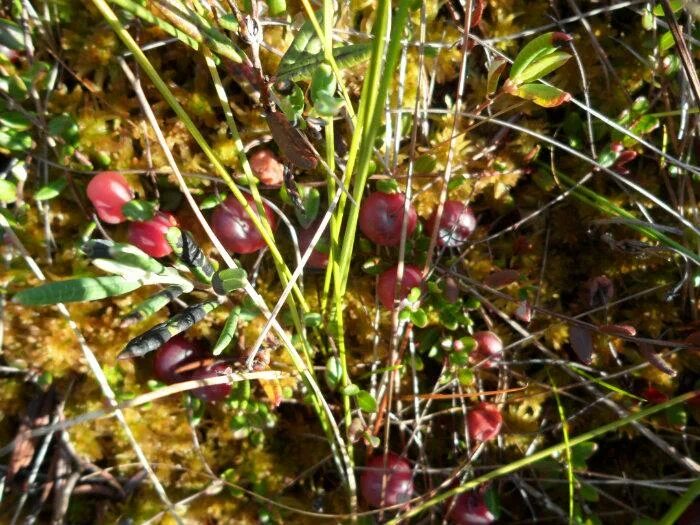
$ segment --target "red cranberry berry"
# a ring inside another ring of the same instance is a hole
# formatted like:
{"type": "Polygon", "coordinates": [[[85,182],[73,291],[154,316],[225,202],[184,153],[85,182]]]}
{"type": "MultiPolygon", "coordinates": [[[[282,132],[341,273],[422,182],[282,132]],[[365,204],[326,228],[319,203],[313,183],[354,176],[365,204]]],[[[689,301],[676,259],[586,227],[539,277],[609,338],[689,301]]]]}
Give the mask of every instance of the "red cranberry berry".
{"type": "Polygon", "coordinates": [[[644,390],[641,395],[646,401],[654,405],[663,403],[669,400],[668,396],[653,386],[650,386],[644,390]]]}
{"type": "Polygon", "coordinates": [[[488,509],[483,496],[480,491],[471,491],[462,494],[457,497],[451,510],[448,516],[448,520],[455,525],[488,525],[494,522],[496,518],[492,512],[488,509]]]}
{"type": "Polygon", "coordinates": [[[360,480],[360,491],[365,501],[370,507],[379,508],[383,506],[391,506],[407,502],[411,498],[413,491],[412,471],[408,461],[394,453],[390,452],[387,457],[385,467],[385,459],[383,455],[376,455],[367,460],[366,469],[362,474],[360,480]],[[384,482],[385,486],[384,492],[382,489],[384,482]]]}
{"type": "Polygon", "coordinates": [[[176,218],[171,214],[167,212],[158,212],[151,220],[134,222],[130,225],[128,237],[129,242],[140,249],[147,254],[153,257],[162,257],[171,253],[172,249],[166,239],[166,235],[169,228],[178,225],[176,218]]]}
{"type": "MultiPolygon", "coordinates": [[[[214,212],[211,219],[212,229],[224,246],[233,253],[246,254],[255,252],[266,246],[265,242],[241,204],[231,195],[214,212]]],[[[273,230],[276,225],[275,217],[272,211],[267,205],[263,204],[266,216],[273,230]]],[[[257,207],[251,195],[246,195],[246,199],[256,214],[257,207]]]]}
{"type": "Polygon", "coordinates": [[[482,402],[468,410],[467,419],[470,438],[476,441],[487,441],[493,439],[499,434],[502,424],[502,416],[497,406],[494,404],[482,402]]]}
{"type": "MultiPolygon", "coordinates": [[[[386,246],[398,246],[400,241],[404,210],[405,195],[401,193],[390,193],[376,192],[371,194],[362,201],[359,217],[359,228],[366,237],[376,244],[386,246]]],[[[408,211],[407,220],[407,236],[411,235],[415,229],[417,218],[415,210],[411,204],[408,211]]]]}
{"type": "MultiPolygon", "coordinates": [[[[232,389],[231,384],[225,383],[226,384],[209,385],[192,390],[192,394],[206,402],[215,402],[220,401],[228,397],[232,389]]],[[[195,370],[189,379],[196,380],[200,380],[218,376],[225,375],[231,370],[231,366],[227,363],[223,362],[219,362],[195,370]]]]}
{"type": "Polygon", "coordinates": [[[501,356],[503,348],[503,344],[500,338],[494,333],[490,331],[481,331],[473,334],[473,337],[476,342],[476,346],[470,356],[470,362],[473,364],[481,363],[481,366],[487,368],[493,368],[501,356]]]}
{"type": "Polygon", "coordinates": [[[122,206],[134,198],[132,190],[123,176],[115,172],[100,172],[91,179],[87,187],[87,196],[92,203],[96,210],[98,217],[103,221],[110,224],[117,224],[125,221],[126,219],[122,212],[122,206]]]}
{"type": "MultiPolygon", "coordinates": [[[[377,293],[380,303],[387,309],[391,310],[393,307],[397,276],[398,266],[394,266],[380,274],[377,285],[377,293]]],[[[409,293],[412,288],[419,287],[423,279],[421,270],[416,266],[406,264],[404,267],[402,282],[397,298],[401,302],[409,293]]]]}
{"type": "Polygon", "coordinates": [[[181,369],[186,366],[208,357],[206,345],[201,341],[197,340],[193,341],[188,340],[182,335],[178,335],[169,340],[156,351],[154,362],[154,371],[155,375],[159,380],[168,384],[180,382],[189,379],[191,375],[191,371],[182,371],[181,369]]]}
{"type": "MultiPolygon", "coordinates": [[[[443,212],[440,219],[439,227],[439,231],[437,235],[437,242],[440,247],[446,247],[451,248],[458,247],[466,243],[469,237],[475,229],[476,225],[476,220],[471,208],[464,203],[457,201],[449,200],[444,203],[443,212]]],[[[428,231],[432,234],[436,225],[436,213],[433,214],[428,221],[428,231]]]]}
{"type": "MultiPolygon", "coordinates": [[[[316,233],[320,224],[321,220],[316,220],[307,229],[302,229],[298,230],[299,248],[302,256],[309,246],[313,237],[316,233]]],[[[315,248],[312,252],[306,264],[306,268],[313,269],[324,269],[328,266],[329,255],[315,248]]],[[[325,232],[320,239],[317,245],[327,241],[327,235],[325,232]]]]}
{"type": "Polygon", "coordinates": [[[256,177],[264,184],[268,186],[278,187],[282,185],[284,181],[284,166],[273,152],[269,148],[264,148],[258,150],[249,157],[249,162],[252,170],[256,177]]]}

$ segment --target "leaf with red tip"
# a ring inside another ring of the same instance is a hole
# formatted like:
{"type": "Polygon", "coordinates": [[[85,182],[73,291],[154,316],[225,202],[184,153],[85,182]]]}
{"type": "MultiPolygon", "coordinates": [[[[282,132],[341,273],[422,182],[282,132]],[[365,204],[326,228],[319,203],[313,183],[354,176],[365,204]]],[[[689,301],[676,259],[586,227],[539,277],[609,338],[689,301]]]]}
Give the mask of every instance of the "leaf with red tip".
{"type": "Polygon", "coordinates": [[[487,79],[487,85],[486,92],[487,96],[491,96],[496,90],[498,86],[499,81],[507,63],[505,59],[498,58],[493,60],[489,66],[488,70],[487,79]]]}
{"type": "Polygon", "coordinates": [[[623,336],[628,336],[632,337],[636,335],[636,328],[630,325],[602,325],[598,327],[600,331],[606,334],[616,336],[618,335],[623,336]]]}
{"type": "Polygon", "coordinates": [[[576,355],[583,364],[591,364],[594,349],[593,344],[592,333],[589,329],[576,325],[570,326],[569,334],[569,338],[572,349],[576,355]]]}
{"type": "Polygon", "coordinates": [[[519,85],[512,93],[514,95],[526,100],[528,100],[542,107],[549,108],[556,107],[571,100],[571,94],[555,87],[537,83],[519,85]]]}
{"type": "Polygon", "coordinates": [[[647,343],[638,343],[639,351],[650,364],[662,372],[673,377],[677,376],[677,372],[662,358],[656,353],[651,345],[647,343]]]}

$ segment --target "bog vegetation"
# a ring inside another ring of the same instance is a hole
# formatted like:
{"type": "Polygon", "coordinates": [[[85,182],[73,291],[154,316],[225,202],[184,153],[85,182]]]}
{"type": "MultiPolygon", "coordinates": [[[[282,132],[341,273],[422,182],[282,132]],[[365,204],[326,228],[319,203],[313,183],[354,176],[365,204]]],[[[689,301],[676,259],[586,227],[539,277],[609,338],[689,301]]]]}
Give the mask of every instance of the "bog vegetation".
{"type": "Polygon", "coordinates": [[[697,41],[695,2],[495,0],[434,1],[228,0],[14,0],[0,7],[0,397],[0,521],[4,523],[550,523],[696,524],[700,518],[700,328],[698,321],[700,210],[697,206],[700,86],[695,67],[697,41]]]}

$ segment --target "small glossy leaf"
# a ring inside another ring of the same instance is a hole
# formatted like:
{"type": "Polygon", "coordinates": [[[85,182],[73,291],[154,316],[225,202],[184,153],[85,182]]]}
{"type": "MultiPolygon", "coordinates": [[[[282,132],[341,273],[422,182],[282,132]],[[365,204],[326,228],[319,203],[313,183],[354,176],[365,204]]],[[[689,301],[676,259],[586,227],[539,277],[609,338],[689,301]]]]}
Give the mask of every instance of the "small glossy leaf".
{"type": "Polygon", "coordinates": [[[665,412],[666,418],[671,426],[683,428],[687,425],[687,413],[683,405],[676,405],[666,409],[665,412]]]}
{"type": "Polygon", "coordinates": [[[321,326],[322,322],[322,317],[320,313],[314,312],[309,312],[304,315],[304,325],[311,328],[317,327],[321,326]]]}
{"type": "Polygon", "coordinates": [[[555,51],[544,56],[532,63],[521,72],[517,79],[517,83],[528,83],[540,79],[559,68],[568,61],[572,57],[569,54],[561,51],[555,51]]]}
{"type": "Polygon", "coordinates": [[[45,284],[19,292],[14,296],[13,301],[26,306],[36,306],[70,302],[94,301],[127,293],[140,287],[141,283],[137,281],[129,281],[120,276],[101,276],[103,277],[73,279],[45,284]]]}
{"type": "Polygon", "coordinates": [[[385,269],[380,258],[376,257],[373,257],[364,262],[362,266],[362,270],[367,274],[375,276],[380,274],[385,269]]]}
{"type": "Polygon", "coordinates": [[[15,51],[23,51],[25,48],[23,31],[19,25],[12,21],[7,19],[1,18],[0,21],[0,45],[4,46],[15,51]]]}
{"type": "Polygon", "coordinates": [[[44,201],[52,199],[58,196],[63,190],[67,186],[67,181],[65,177],[61,177],[53,181],[47,185],[42,187],[38,190],[34,196],[35,200],[40,201],[44,201]]]}
{"type": "Polygon", "coordinates": [[[301,226],[305,229],[309,227],[317,217],[320,209],[320,193],[317,188],[311,187],[303,187],[300,193],[303,209],[303,211],[297,207],[294,208],[295,214],[301,226]]]}
{"type": "Polygon", "coordinates": [[[17,197],[17,188],[15,183],[6,179],[0,179],[0,202],[5,203],[11,203],[15,201],[17,197]]]}
{"type": "Polygon", "coordinates": [[[495,58],[489,65],[487,77],[487,83],[486,92],[487,96],[491,96],[492,94],[496,92],[500,78],[507,64],[507,60],[500,58],[495,58]]]}
{"type": "Polygon", "coordinates": [[[289,121],[296,122],[301,118],[304,110],[305,104],[304,92],[296,83],[292,83],[292,87],[290,93],[283,95],[278,95],[280,103],[280,107],[289,121]]]}
{"type": "Polygon", "coordinates": [[[578,325],[572,325],[569,330],[569,337],[571,346],[574,352],[581,362],[585,364],[591,364],[594,349],[593,345],[592,332],[586,328],[578,325]]]}
{"type": "Polygon", "coordinates": [[[268,12],[270,16],[280,16],[286,12],[286,4],[285,0],[267,0],[268,8],[268,12]]]}
{"type": "Polygon", "coordinates": [[[137,199],[133,199],[122,206],[122,212],[127,219],[135,221],[146,221],[154,217],[156,210],[156,203],[154,202],[137,199]]]}
{"type": "Polygon", "coordinates": [[[344,105],[344,101],[342,99],[331,96],[321,92],[314,103],[314,110],[320,115],[326,117],[331,117],[336,115],[344,105]]]}
{"type": "Polygon", "coordinates": [[[212,286],[217,294],[226,295],[231,292],[245,287],[247,280],[247,274],[245,270],[241,268],[232,268],[219,271],[214,274],[212,281],[212,286]]]}
{"type": "Polygon", "coordinates": [[[436,157],[433,155],[427,154],[419,157],[414,163],[414,169],[415,173],[422,174],[432,173],[435,170],[437,163],[436,157]]]}
{"type": "Polygon", "coordinates": [[[236,17],[235,14],[230,13],[219,17],[218,19],[220,27],[223,29],[234,32],[238,32],[240,26],[236,17]]]}
{"type": "Polygon", "coordinates": [[[360,391],[359,387],[355,384],[350,383],[341,390],[343,394],[351,397],[357,395],[360,391]]]}
{"type": "Polygon", "coordinates": [[[31,148],[33,143],[31,134],[28,132],[19,132],[9,129],[2,129],[0,132],[0,148],[3,148],[12,152],[26,152],[31,148]]]}
{"type": "Polygon", "coordinates": [[[419,308],[411,313],[411,320],[416,326],[420,328],[424,328],[428,323],[428,318],[426,312],[421,308],[419,308]]]}
{"type": "Polygon", "coordinates": [[[218,356],[228,348],[232,342],[235,335],[240,317],[240,308],[234,307],[231,311],[215,345],[212,350],[213,355],[218,356]]]}
{"type": "Polygon", "coordinates": [[[364,390],[360,390],[357,394],[357,401],[358,405],[363,412],[373,413],[377,411],[377,403],[373,396],[368,392],[364,390]]]}
{"type": "Polygon", "coordinates": [[[598,450],[598,446],[595,442],[587,441],[571,447],[571,458],[573,469],[583,469],[587,468],[586,463],[589,458],[598,450]]]}
{"type": "Polygon", "coordinates": [[[496,520],[501,516],[501,505],[499,496],[497,491],[493,485],[484,493],[484,501],[488,509],[496,520]]]}
{"type": "Polygon", "coordinates": [[[328,64],[323,63],[313,72],[310,89],[312,101],[315,103],[321,95],[330,96],[332,97],[335,93],[337,85],[337,82],[331,68],[328,64]]]}
{"type": "Polygon", "coordinates": [[[535,38],[525,45],[516,57],[510,71],[510,81],[516,85],[522,82],[520,78],[524,70],[536,61],[549,54],[556,52],[558,48],[557,44],[570,41],[572,38],[564,33],[556,32],[550,32],[535,38]]]}
{"type": "Polygon", "coordinates": [[[376,186],[377,190],[383,193],[391,194],[399,191],[398,184],[395,179],[391,178],[382,178],[377,181],[376,186]]]}
{"type": "Polygon", "coordinates": [[[33,126],[31,121],[24,112],[14,111],[6,111],[0,114],[0,124],[4,127],[18,131],[28,131],[33,126]]]}
{"type": "Polygon", "coordinates": [[[79,137],[79,127],[71,115],[59,115],[50,120],[47,125],[49,135],[61,138],[67,145],[76,145],[79,137]]]}
{"type": "Polygon", "coordinates": [[[540,106],[547,108],[556,107],[571,100],[571,95],[567,92],[555,87],[537,83],[531,84],[524,84],[517,87],[513,94],[526,100],[529,100],[540,106]]]}
{"type": "MultiPolygon", "coordinates": [[[[679,11],[683,8],[683,0],[672,0],[668,3],[670,3],[671,9],[673,13],[677,13],[679,11]]],[[[657,4],[653,10],[653,15],[660,17],[664,16],[664,12],[662,4],[657,4]]]]}
{"type": "Polygon", "coordinates": [[[228,195],[229,194],[223,193],[209,195],[203,199],[199,205],[199,208],[202,210],[211,209],[219,205],[224,202],[228,195]]]}
{"type": "Polygon", "coordinates": [[[327,385],[333,390],[337,389],[342,379],[342,365],[339,358],[335,356],[331,356],[327,361],[325,366],[324,375],[327,385]]]}
{"type": "Polygon", "coordinates": [[[586,501],[591,502],[595,502],[599,500],[599,494],[597,490],[590,484],[581,481],[579,491],[582,498],[586,501]]]}

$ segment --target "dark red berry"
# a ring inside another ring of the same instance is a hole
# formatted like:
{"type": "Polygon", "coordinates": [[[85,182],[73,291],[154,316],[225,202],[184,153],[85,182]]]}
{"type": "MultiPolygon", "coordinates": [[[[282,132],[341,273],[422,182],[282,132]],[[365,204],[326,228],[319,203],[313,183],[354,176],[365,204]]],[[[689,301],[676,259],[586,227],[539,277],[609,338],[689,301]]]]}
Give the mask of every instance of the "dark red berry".
{"type": "MultiPolygon", "coordinates": [[[[206,402],[213,402],[220,401],[228,397],[232,389],[229,383],[206,386],[192,390],[192,394],[206,402]]],[[[227,363],[223,362],[220,362],[196,369],[192,374],[190,379],[195,380],[200,380],[218,376],[225,375],[231,371],[231,366],[227,363]]]]}
{"type": "Polygon", "coordinates": [[[642,392],[641,396],[648,402],[652,404],[660,404],[665,402],[669,399],[667,395],[652,386],[650,386],[642,392]]]}
{"type": "Polygon", "coordinates": [[[122,212],[122,206],[134,198],[132,190],[124,177],[118,173],[114,172],[100,172],[91,179],[87,187],[87,196],[95,208],[98,216],[103,221],[110,224],[117,224],[125,221],[126,219],[122,212]]]}
{"type": "Polygon", "coordinates": [[[469,434],[471,439],[477,441],[487,441],[496,437],[499,433],[503,422],[501,413],[495,404],[487,403],[483,402],[473,407],[468,410],[467,419],[469,434]]]}
{"type": "Polygon", "coordinates": [[[448,516],[448,520],[455,525],[488,525],[494,522],[496,518],[488,508],[480,491],[471,491],[462,494],[457,497],[451,510],[448,516]]]}
{"type": "MultiPolygon", "coordinates": [[[[298,230],[299,248],[302,256],[309,246],[313,237],[316,233],[320,223],[320,220],[316,220],[307,229],[302,229],[298,230]]],[[[305,266],[310,269],[324,269],[328,265],[329,255],[315,248],[312,252],[305,266]]],[[[328,234],[324,233],[319,240],[318,244],[327,243],[328,234]]]]}
{"type": "Polygon", "coordinates": [[[166,234],[169,228],[178,225],[176,218],[171,214],[167,212],[158,212],[153,218],[147,221],[141,221],[130,223],[128,238],[129,242],[140,249],[144,252],[153,257],[162,257],[171,253],[172,249],[166,239],[166,234]]]}
{"type": "Polygon", "coordinates": [[[155,375],[159,380],[168,384],[180,382],[189,379],[191,375],[191,371],[181,370],[188,365],[207,358],[208,354],[207,347],[203,342],[198,340],[192,341],[187,339],[182,335],[178,335],[169,340],[156,351],[154,362],[154,371],[155,375]]]}
{"type": "MultiPolygon", "coordinates": [[[[377,286],[377,293],[380,303],[387,309],[391,310],[393,307],[397,277],[398,265],[385,271],[379,276],[377,286]]],[[[403,276],[401,286],[397,298],[400,301],[405,298],[414,287],[419,287],[422,281],[422,271],[416,266],[406,264],[404,268],[403,276]]]]}
{"type": "MultiPolygon", "coordinates": [[[[212,229],[224,246],[233,253],[246,254],[255,252],[266,246],[265,242],[241,204],[231,195],[214,212],[211,219],[212,229]]],[[[275,217],[272,211],[267,205],[263,204],[266,216],[273,230],[276,225],[275,217]]],[[[251,195],[246,195],[246,199],[256,214],[257,207],[251,195]]]]}
{"type": "MultiPolygon", "coordinates": [[[[437,236],[437,242],[440,247],[447,247],[451,248],[458,247],[464,244],[473,232],[476,226],[476,220],[471,208],[464,203],[457,201],[449,200],[444,203],[443,212],[440,221],[440,227],[437,236]]],[[[436,213],[433,214],[428,221],[428,231],[432,234],[436,225],[436,213]]]]}
{"type": "MultiPolygon", "coordinates": [[[[400,241],[404,210],[405,195],[401,193],[390,193],[376,192],[371,194],[362,201],[359,217],[359,227],[363,234],[376,244],[386,246],[398,246],[400,241]]],[[[407,236],[411,235],[415,229],[417,220],[415,209],[410,205],[407,217],[407,236]]]]}
{"type": "Polygon", "coordinates": [[[367,504],[371,507],[377,508],[405,503],[411,498],[413,491],[412,470],[407,460],[394,453],[390,452],[386,458],[386,463],[383,455],[375,455],[368,460],[360,479],[360,491],[367,504]],[[384,482],[385,486],[384,492],[382,489],[384,482]]]}
{"type": "Polygon", "coordinates": [[[490,331],[481,331],[473,334],[473,337],[476,342],[476,346],[470,356],[470,363],[475,364],[480,363],[480,366],[487,368],[493,368],[500,359],[503,349],[503,344],[500,338],[494,333],[490,331]]]}

